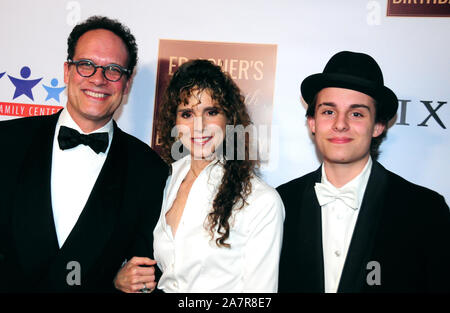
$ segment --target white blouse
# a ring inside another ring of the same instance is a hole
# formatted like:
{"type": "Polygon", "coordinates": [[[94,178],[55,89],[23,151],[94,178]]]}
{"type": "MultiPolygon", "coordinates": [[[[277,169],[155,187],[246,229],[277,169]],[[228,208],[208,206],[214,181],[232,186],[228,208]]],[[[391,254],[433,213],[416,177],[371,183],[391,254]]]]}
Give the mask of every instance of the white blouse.
{"type": "Polygon", "coordinates": [[[204,168],[191,187],[175,237],[173,237],[171,228],[166,222],[165,215],[172,206],[180,186],[190,168],[191,159],[189,155],[172,164],[172,175],[168,178],[164,192],[164,198],[160,218],[154,230],[154,255],[158,265],[163,272],[157,287],[165,292],[276,292],[278,287],[278,270],[285,212],[282,201],[276,190],[257,177],[251,179],[252,191],[247,200],[248,205],[234,212],[230,219],[230,234],[227,241],[232,247],[218,247],[211,238],[205,224],[224,172],[222,164],[214,161],[204,168]]]}

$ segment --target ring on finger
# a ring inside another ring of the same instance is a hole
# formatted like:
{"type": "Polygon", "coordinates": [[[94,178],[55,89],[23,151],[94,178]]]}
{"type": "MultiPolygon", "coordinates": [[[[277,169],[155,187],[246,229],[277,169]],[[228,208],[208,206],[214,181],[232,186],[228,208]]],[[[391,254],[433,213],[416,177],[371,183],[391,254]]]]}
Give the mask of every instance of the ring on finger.
{"type": "Polygon", "coordinates": [[[140,293],[150,293],[152,290],[148,288],[147,287],[145,283],[143,283],[144,287],[138,291],[142,292],[140,293]]]}

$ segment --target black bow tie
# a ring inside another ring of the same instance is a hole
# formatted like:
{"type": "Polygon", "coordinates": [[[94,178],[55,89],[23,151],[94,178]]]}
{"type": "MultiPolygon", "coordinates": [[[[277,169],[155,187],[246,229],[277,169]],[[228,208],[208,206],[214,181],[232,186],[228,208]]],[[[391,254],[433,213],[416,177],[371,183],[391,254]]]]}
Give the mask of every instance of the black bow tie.
{"type": "Polygon", "coordinates": [[[108,146],[109,141],[107,132],[88,134],[90,135],[81,134],[74,129],[63,126],[61,126],[59,131],[58,138],[59,147],[63,150],[72,148],[77,146],[81,144],[89,146],[92,150],[96,152],[97,154],[101,152],[105,152],[108,146]]]}

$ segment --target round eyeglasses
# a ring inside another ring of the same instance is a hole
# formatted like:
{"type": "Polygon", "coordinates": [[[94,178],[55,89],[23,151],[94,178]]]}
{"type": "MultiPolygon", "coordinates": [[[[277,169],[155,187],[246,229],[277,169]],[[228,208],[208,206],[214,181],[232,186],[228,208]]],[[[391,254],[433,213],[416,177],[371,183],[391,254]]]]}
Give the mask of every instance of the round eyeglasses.
{"type": "Polygon", "coordinates": [[[116,82],[121,79],[121,78],[124,73],[128,76],[130,76],[130,70],[122,67],[122,66],[115,64],[109,64],[104,66],[100,65],[96,65],[93,61],[85,59],[81,60],[75,61],[69,59],[68,62],[70,64],[75,64],[78,74],[83,77],[89,77],[93,76],[96,72],[98,68],[102,69],[103,76],[109,81],[116,82]]]}

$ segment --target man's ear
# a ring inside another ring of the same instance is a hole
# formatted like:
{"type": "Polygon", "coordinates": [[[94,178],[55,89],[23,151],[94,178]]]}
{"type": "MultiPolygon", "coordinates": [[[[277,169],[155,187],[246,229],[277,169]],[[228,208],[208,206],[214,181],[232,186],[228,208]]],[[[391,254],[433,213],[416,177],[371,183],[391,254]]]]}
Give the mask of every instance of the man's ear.
{"type": "Polygon", "coordinates": [[[307,116],[307,121],[309,128],[313,135],[315,134],[315,121],[314,117],[307,116]]]}
{"type": "Polygon", "coordinates": [[[68,83],[69,77],[69,64],[68,62],[64,62],[64,82],[67,86],[68,83]]]}
{"type": "Polygon", "coordinates": [[[381,135],[385,129],[387,127],[384,124],[380,123],[376,123],[374,127],[374,128],[373,132],[372,137],[377,137],[381,135]]]}
{"type": "Polygon", "coordinates": [[[127,95],[130,91],[130,90],[132,83],[133,79],[133,75],[128,78],[126,83],[125,86],[123,93],[123,95],[127,95]]]}

